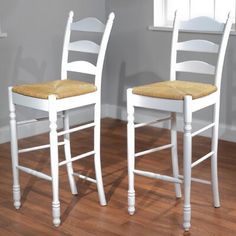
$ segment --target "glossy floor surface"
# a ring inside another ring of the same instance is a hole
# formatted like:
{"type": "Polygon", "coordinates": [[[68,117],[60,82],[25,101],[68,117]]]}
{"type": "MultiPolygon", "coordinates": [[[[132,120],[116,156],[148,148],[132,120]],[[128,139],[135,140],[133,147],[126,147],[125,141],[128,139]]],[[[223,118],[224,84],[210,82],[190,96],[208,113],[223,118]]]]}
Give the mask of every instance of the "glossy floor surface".
{"type": "MultiPolygon", "coordinates": [[[[60,186],[61,214],[62,223],[60,227],[56,228],[52,226],[51,211],[51,186],[49,182],[33,177],[21,172],[20,174],[22,190],[22,206],[19,210],[15,210],[12,203],[12,182],[10,152],[10,143],[0,144],[0,235],[47,236],[52,235],[77,235],[85,236],[89,235],[156,236],[177,236],[181,235],[202,236],[231,236],[236,235],[236,143],[219,141],[219,178],[222,208],[216,209],[212,206],[211,186],[197,183],[192,183],[192,227],[189,233],[184,233],[182,229],[182,200],[176,200],[173,184],[152,179],[136,176],[135,182],[136,190],[136,214],[130,217],[127,212],[127,172],[126,149],[126,123],[118,120],[108,119],[102,119],[102,168],[106,195],[109,205],[104,207],[99,206],[96,185],[77,179],[79,193],[76,197],[71,195],[67,179],[65,166],[60,169],[60,186]]],[[[170,149],[156,153],[150,154],[137,160],[137,165],[142,169],[155,171],[165,174],[172,174],[171,166],[170,149]]],[[[137,131],[137,149],[142,150],[149,146],[155,147],[168,142],[169,135],[167,131],[151,127],[145,127],[137,131]]],[[[21,163],[50,174],[48,149],[22,155],[21,163]]],[[[92,128],[72,135],[72,151],[74,155],[87,150],[91,150],[93,135],[92,128]]],[[[193,141],[193,159],[202,156],[210,150],[210,139],[196,136],[193,141]]],[[[94,176],[92,158],[88,158],[74,164],[75,169],[84,174],[94,176]]],[[[20,140],[20,146],[25,147],[33,145],[45,144],[48,140],[47,134],[37,136],[20,140]]],[[[193,177],[209,179],[210,175],[210,165],[208,161],[193,170],[193,177]]],[[[180,168],[182,172],[182,137],[181,132],[178,137],[180,168]]],[[[65,158],[62,150],[60,149],[61,159],[65,158]]]]}

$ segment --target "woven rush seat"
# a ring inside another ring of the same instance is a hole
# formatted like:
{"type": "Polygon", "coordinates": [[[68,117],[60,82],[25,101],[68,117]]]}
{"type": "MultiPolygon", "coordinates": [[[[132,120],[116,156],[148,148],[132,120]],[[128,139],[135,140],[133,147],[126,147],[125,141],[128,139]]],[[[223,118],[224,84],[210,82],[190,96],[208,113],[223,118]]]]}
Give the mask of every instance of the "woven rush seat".
{"type": "Polygon", "coordinates": [[[97,90],[96,86],[93,84],[81,81],[75,80],[56,80],[54,81],[46,82],[42,83],[14,86],[13,88],[13,92],[27,96],[44,99],[48,99],[49,95],[53,95],[52,94],[56,95],[57,99],[60,99],[68,97],[77,96],[93,92],[97,90]]]}
{"type": "Polygon", "coordinates": [[[135,94],[152,97],[156,97],[160,98],[178,100],[183,100],[184,96],[188,95],[192,96],[193,99],[195,99],[206,96],[217,91],[217,87],[213,85],[204,83],[190,82],[184,81],[180,81],[174,80],[176,81],[167,81],[154,83],[136,87],[134,87],[132,91],[134,95],[135,94]]]}

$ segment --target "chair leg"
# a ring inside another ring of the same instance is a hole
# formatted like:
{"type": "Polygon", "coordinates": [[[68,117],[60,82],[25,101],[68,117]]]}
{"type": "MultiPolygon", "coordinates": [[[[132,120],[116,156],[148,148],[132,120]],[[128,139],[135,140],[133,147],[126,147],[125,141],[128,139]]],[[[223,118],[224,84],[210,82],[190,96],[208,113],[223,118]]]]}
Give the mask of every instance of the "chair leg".
{"type": "Polygon", "coordinates": [[[19,209],[21,205],[21,197],[19,179],[19,171],[17,167],[18,165],[18,151],[17,134],[16,119],[15,106],[12,99],[12,88],[9,88],[9,102],[10,118],[10,122],[11,142],[11,154],[12,160],[13,180],[13,197],[14,205],[16,209],[19,209]]]}
{"type": "Polygon", "coordinates": [[[218,182],[217,160],[218,144],[218,136],[219,118],[219,102],[217,102],[214,106],[214,112],[213,117],[215,124],[212,131],[212,140],[211,147],[212,145],[212,150],[214,153],[211,158],[211,177],[213,198],[213,202],[215,207],[220,207],[219,191],[218,182]]]}
{"type": "Polygon", "coordinates": [[[190,229],[191,223],[190,225],[191,215],[191,205],[190,201],[191,193],[191,173],[192,153],[192,138],[191,134],[192,126],[192,114],[191,107],[192,97],[190,96],[186,96],[184,100],[184,151],[183,165],[184,179],[184,207],[183,224],[184,230],[187,231],[190,229]]]}
{"type": "MultiPolygon", "coordinates": [[[[177,139],[176,122],[176,113],[172,113],[171,116],[172,116],[171,123],[171,144],[174,146],[171,148],[172,164],[173,172],[173,176],[174,178],[178,178],[179,174],[178,158],[177,147],[177,139]]],[[[175,186],[176,197],[179,198],[181,198],[181,187],[179,183],[176,183],[175,186]]]]}
{"type": "Polygon", "coordinates": [[[127,111],[128,115],[127,134],[127,143],[128,163],[128,182],[129,186],[128,193],[128,211],[130,215],[133,215],[135,211],[135,199],[134,180],[134,176],[135,160],[135,156],[134,158],[135,152],[135,138],[134,119],[134,108],[131,101],[132,95],[132,90],[128,88],[127,95],[127,111]]]}
{"type": "Polygon", "coordinates": [[[104,190],[102,175],[101,166],[100,149],[100,145],[101,127],[101,106],[100,102],[99,102],[95,104],[94,117],[95,126],[94,129],[94,149],[95,153],[94,158],[95,172],[96,176],[97,186],[99,197],[100,203],[102,206],[107,205],[106,199],[105,195],[104,190]]]}
{"type": "Polygon", "coordinates": [[[56,227],[60,225],[60,212],[59,191],[59,166],[58,161],[59,163],[58,156],[58,147],[57,126],[57,112],[55,108],[56,106],[56,98],[54,95],[50,95],[49,98],[49,112],[50,132],[50,154],[51,166],[52,186],[52,191],[53,195],[52,208],[53,223],[56,227]]]}
{"type": "MultiPolygon", "coordinates": [[[[67,163],[67,171],[70,187],[72,194],[78,194],[78,193],[75,180],[73,173],[74,173],[73,168],[72,162],[68,162],[70,163],[67,163]]],[[[70,135],[69,133],[64,135],[64,140],[65,144],[64,148],[65,156],[66,160],[69,161],[71,160],[71,152],[70,139],[70,135]]],[[[64,111],[63,113],[64,117],[63,120],[64,126],[64,130],[69,130],[69,116],[68,111],[64,111]]]]}

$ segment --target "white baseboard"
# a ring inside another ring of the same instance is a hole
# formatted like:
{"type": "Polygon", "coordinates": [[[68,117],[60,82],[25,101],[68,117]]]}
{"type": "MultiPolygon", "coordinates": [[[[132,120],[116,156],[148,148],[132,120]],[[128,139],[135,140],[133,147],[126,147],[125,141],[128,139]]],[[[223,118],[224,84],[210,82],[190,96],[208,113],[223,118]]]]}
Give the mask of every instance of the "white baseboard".
{"type": "MultiPolygon", "coordinates": [[[[220,123],[219,126],[219,139],[234,142],[236,142],[236,126],[225,125],[225,124],[220,123]]],[[[107,112],[107,116],[116,119],[127,120],[127,115],[126,108],[122,107],[118,107],[113,105],[106,104],[104,108],[107,112]]],[[[135,120],[139,122],[150,121],[148,120],[153,120],[158,117],[154,115],[154,112],[148,112],[137,111],[136,113],[135,120]]],[[[202,120],[195,119],[193,120],[194,124],[194,130],[197,130],[207,125],[207,122],[202,120]]],[[[182,131],[183,129],[183,122],[182,117],[178,116],[177,117],[177,127],[178,131],[182,131]]],[[[200,134],[203,136],[210,137],[211,135],[211,129],[210,129],[200,134]]],[[[165,125],[159,125],[159,127],[167,128],[166,127],[165,125]]],[[[157,114],[156,111],[155,114],[157,114]]]]}
{"type": "MultiPolygon", "coordinates": [[[[42,133],[48,132],[48,124],[47,120],[42,122],[37,122],[37,124],[29,124],[24,126],[24,129],[19,128],[18,133],[19,138],[27,137],[35,135],[42,133]]],[[[102,118],[107,117],[116,119],[120,119],[126,121],[127,117],[126,108],[118,106],[106,104],[102,104],[102,118]]],[[[77,111],[71,113],[70,120],[72,125],[86,122],[93,119],[93,114],[91,108],[84,108],[84,109],[77,111]]],[[[236,127],[223,124],[219,124],[219,138],[223,140],[229,141],[236,142],[236,127]]],[[[141,122],[155,119],[154,112],[144,113],[141,110],[136,113],[136,121],[141,122]]],[[[9,141],[10,137],[9,126],[0,127],[0,143],[4,143],[9,141]]],[[[194,125],[195,129],[199,129],[206,125],[207,125],[205,121],[199,120],[194,119],[194,125]]],[[[177,116],[177,124],[178,130],[182,130],[182,118],[177,116]]],[[[209,130],[201,134],[204,136],[210,137],[210,130],[209,130]]],[[[162,125],[161,127],[166,127],[162,125]]],[[[61,126],[59,123],[59,127],[61,126]]]]}
{"type": "MultiPolygon", "coordinates": [[[[41,121],[39,122],[33,123],[18,127],[18,136],[19,138],[23,138],[28,137],[47,132],[49,131],[49,122],[47,121],[41,121]]],[[[87,107],[76,111],[71,112],[70,117],[70,124],[73,125],[86,122],[93,119],[93,112],[91,108],[87,107]]],[[[3,126],[5,127],[0,127],[0,143],[10,142],[10,133],[9,126],[3,126]]],[[[58,124],[59,129],[62,125],[60,121],[58,124]]]]}

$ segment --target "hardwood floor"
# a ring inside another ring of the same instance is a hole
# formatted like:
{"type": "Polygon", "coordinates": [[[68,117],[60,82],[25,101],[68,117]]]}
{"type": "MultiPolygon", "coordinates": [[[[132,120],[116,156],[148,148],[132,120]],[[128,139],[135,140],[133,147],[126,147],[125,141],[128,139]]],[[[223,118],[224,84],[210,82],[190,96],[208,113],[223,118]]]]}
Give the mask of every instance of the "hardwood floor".
{"type": "MultiPolygon", "coordinates": [[[[21,172],[22,207],[18,210],[14,209],[12,202],[12,184],[10,150],[9,142],[0,146],[0,235],[46,236],[51,235],[110,235],[147,236],[158,235],[163,236],[167,235],[174,236],[183,235],[182,222],[182,200],[176,200],[173,184],[157,180],[136,176],[136,213],[130,217],[127,212],[127,172],[126,149],[126,123],[118,120],[103,119],[102,126],[102,166],[105,189],[108,205],[104,207],[99,206],[96,188],[94,184],[77,179],[79,194],[72,197],[68,184],[66,170],[63,166],[60,170],[60,193],[62,226],[56,228],[52,226],[51,211],[51,186],[48,182],[21,172]]],[[[222,208],[215,209],[212,205],[211,191],[210,186],[193,182],[192,187],[192,225],[190,233],[185,233],[184,235],[199,236],[206,236],[210,235],[219,236],[236,235],[236,143],[219,141],[219,177],[222,208]]],[[[144,169],[156,171],[166,174],[172,174],[171,166],[170,151],[167,150],[148,155],[137,160],[137,165],[144,169]]],[[[149,145],[154,147],[168,142],[168,131],[155,128],[147,127],[139,130],[137,134],[137,149],[141,150],[149,145]]],[[[21,163],[49,173],[49,155],[48,150],[42,150],[34,153],[28,153],[21,157],[21,163]]],[[[72,153],[78,154],[77,150],[84,151],[91,151],[92,129],[72,135],[72,153]]],[[[195,159],[201,156],[210,149],[210,139],[202,137],[195,137],[193,151],[195,159]]],[[[74,163],[75,169],[85,174],[94,175],[92,158],[74,163]]],[[[209,179],[210,175],[210,168],[209,161],[193,169],[193,176],[209,179]]],[[[36,144],[43,144],[48,141],[46,134],[21,140],[20,145],[24,147],[36,144]]],[[[180,165],[182,168],[182,137],[179,133],[179,153],[180,165]]],[[[60,152],[62,158],[64,158],[62,148],[60,152]]]]}

